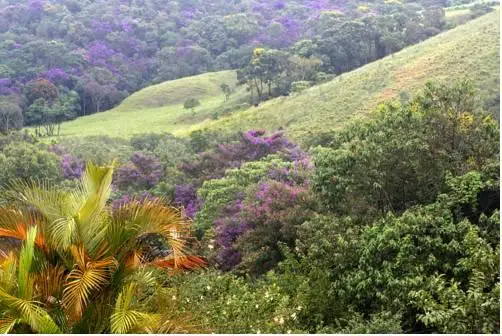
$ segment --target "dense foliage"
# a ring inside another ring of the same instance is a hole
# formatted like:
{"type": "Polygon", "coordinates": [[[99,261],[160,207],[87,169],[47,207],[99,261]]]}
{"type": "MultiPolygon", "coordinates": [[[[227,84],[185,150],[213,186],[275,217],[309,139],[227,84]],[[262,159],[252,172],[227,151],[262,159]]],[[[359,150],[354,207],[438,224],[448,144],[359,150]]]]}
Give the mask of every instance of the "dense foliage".
{"type": "MultiPolygon", "coordinates": [[[[453,85],[429,82],[418,95],[382,104],[367,119],[350,121],[342,130],[324,133],[310,141],[312,148],[300,148],[281,132],[250,131],[230,135],[198,130],[186,138],[165,133],[137,135],[129,140],[107,137],[65,138],[48,145],[25,133],[12,132],[0,137],[0,185],[7,188],[0,195],[0,330],[32,332],[180,332],[261,333],[499,333],[500,237],[499,124],[479,105],[475,88],[467,81],[453,85]],[[177,274],[157,268],[190,268],[207,263],[205,269],[177,274]],[[205,259],[179,256],[187,248],[205,259]],[[90,161],[115,166],[99,168],[90,161]],[[196,239],[188,239],[192,227],[196,239]]],[[[35,105],[52,110],[63,92],[45,82],[36,82],[29,91],[35,105]]],[[[295,61],[278,51],[255,49],[249,61],[256,66],[295,61]]],[[[263,77],[263,99],[282,84],[263,77]]],[[[206,50],[210,53],[224,52],[219,38],[206,50]]],[[[233,37],[236,44],[254,31],[246,29],[233,37]]],[[[307,74],[318,62],[296,63],[307,74]]],[[[289,7],[277,0],[273,5],[286,12],[289,7]]],[[[309,82],[313,77],[306,76],[296,82],[309,82]]],[[[210,17],[201,19],[208,26],[210,17]]]]}
{"type": "Polygon", "coordinates": [[[0,239],[10,239],[22,244],[18,251],[12,250],[0,258],[0,330],[4,333],[30,331],[42,333],[87,333],[144,331],[161,333],[170,332],[184,332],[191,329],[181,322],[186,318],[174,311],[153,311],[144,305],[145,291],[156,295],[148,295],[151,299],[162,301],[163,295],[154,271],[159,268],[181,269],[198,267],[203,263],[200,259],[186,254],[190,230],[182,214],[175,209],[166,205],[159,199],[147,202],[133,200],[114,209],[106,205],[110,194],[113,171],[112,167],[99,167],[89,163],[77,189],[68,194],[47,184],[37,183],[13,182],[6,195],[10,201],[8,205],[0,207],[0,239]],[[170,250],[168,255],[151,259],[145,257],[145,236],[157,235],[170,250]]]}

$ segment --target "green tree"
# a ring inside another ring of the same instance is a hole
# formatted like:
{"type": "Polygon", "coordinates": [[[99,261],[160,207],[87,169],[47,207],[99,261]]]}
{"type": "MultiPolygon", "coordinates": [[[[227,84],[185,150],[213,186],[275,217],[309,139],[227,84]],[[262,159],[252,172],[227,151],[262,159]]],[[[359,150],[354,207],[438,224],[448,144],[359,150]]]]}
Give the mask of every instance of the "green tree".
{"type": "Polygon", "coordinates": [[[225,101],[228,101],[229,98],[232,93],[232,89],[228,84],[224,83],[223,82],[220,86],[220,87],[222,91],[225,95],[225,101]]]}
{"type": "Polygon", "coordinates": [[[489,160],[494,158],[498,151],[498,124],[488,115],[474,109],[474,95],[469,85],[463,83],[454,87],[439,86],[429,83],[424,92],[409,103],[403,106],[397,103],[390,103],[379,107],[370,121],[356,122],[336,135],[331,148],[319,148],[315,157],[317,168],[314,186],[327,207],[332,210],[367,220],[383,214],[388,211],[401,212],[413,204],[433,202],[436,194],[445,186],[446,172],[450,171],[455,175],[462,174],[470,170],[479,169],[489,160]]]}
{"type": "Polygon", "coordinates": [[[57,182],[61,180],[60,158],[55,154],[42,149],[39,146],[25,142],[14,141],[2,148],[2,153],[0,153],[0,185],[6,185],[10,181],[17,179],[30,179],[28,178],[47,180],[53,182],[57,182]]]}
{"type": "Polygon", "coordinates": [[[188,98],[184,103],[184,107],[185,109],[189,109],[193,112],[192,113],[194,112],[196,107],[200,106],[202,104],[195,98],[188,98]]]}
{"type": "Polygon", "coordinates": [[[16,104],[6,101],[0,101],[0,132],[4,133],[8,133],[11,129],[20,129],[23,125],[23,116],[21,108],[16,104]]]}

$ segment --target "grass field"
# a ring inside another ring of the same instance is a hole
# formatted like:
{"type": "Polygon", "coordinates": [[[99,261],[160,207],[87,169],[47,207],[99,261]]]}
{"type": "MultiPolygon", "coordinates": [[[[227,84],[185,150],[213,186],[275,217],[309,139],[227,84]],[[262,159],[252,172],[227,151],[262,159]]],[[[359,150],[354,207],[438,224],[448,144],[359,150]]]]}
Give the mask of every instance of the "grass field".
{"type": "Polygon", "coordinates": [[[364,116],[380,102],[398,97],[402,91],[411,95],[428,80],[453,82],[467,78],[473,79],[480,89],[481,99],[492,99],[499,94],[499,29],[500,11],[491,13],[378,61],[342,75],[330,82],[309,89],[289,97],[282,97],[262,103],[259,107],[239,108],[246,95],[244,88],[238,88],[229,101],[224,103],[224,96],[218,86],[222,83],[236,85],[236,73],[231,71],[206,74],[165,83],[147,88],[134,94],[113,110],[78,119],[62,125],[62,136],[110,135],[126,138],[138,133],[167,131],[179,135],[187,135],[194,130],[207,128],[224,132],[260,128],[272,130],[283,128],[289,136],[300,142],[319,132],[338,128],[355,116],[364,116]],[[194,113],[183,109],[182,102],[189,97],[198,98],[202,104],[194,113]],[[215,114],[219,116],[216,121],[215,114]]]}
{"type": "Polygon", "coordinates": [[[242,87],[237,89],[227,102],[220,86],[223,82],[236,88],[237,79],[235,71],[223,71],[195,76],[151,86],[135,93],[123,101],[119,106],[112,110],[80,118],[63,124],[61,130],[61,136],[76,136],[107,135],[117,137],[129,137],[135,134],[149,132],[161,132],[165,131],[172,132],[182,129],[186,129],[195,124],[203,124],[208,120],[212,118],[215,113],[222,113],[227,109],[234,109],[245,94],[242,87]],[[192,111],[183,108],[183,104],[186,98],[196,98],[201,102],[201,106],[192,111]]]}

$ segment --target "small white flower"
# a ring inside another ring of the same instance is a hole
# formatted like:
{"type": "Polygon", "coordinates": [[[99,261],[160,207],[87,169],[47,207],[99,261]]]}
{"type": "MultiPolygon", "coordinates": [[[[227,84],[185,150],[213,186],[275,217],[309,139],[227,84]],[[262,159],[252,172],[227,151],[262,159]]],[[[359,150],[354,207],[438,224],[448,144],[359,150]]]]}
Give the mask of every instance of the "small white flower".
{"type": "Polygon", "coordinates": [[[211,286],[210,288],[209,284],[206,288],[208,291],[211,290],[211,286]]]}
{"type": "Polygon", "coordinates": [[[291,332],[293,331],[289,330],[288,329],[287,334],[291,334],[291,332]]]}
{"type": "Polygon", "coordinates": [[[173,295],[172,298],[172,300],[176,300],[177,299],[176,296],[173,295]]]}
{"type": "Polygon", "coordinates": [[[186,302],[188,302],[189,304],[190,300],[189,297],[188,299],[187,297],[186,302]]]}
{"type": "Polygon", "coordinates": [[[257,334],[261,334],[261,331],[259,330],[257,330],[257,334]]]}
{"type": "Polygon", "coordinates": [[[265,292],[265,298],[268,298],[269,297],[269,293],[267,292],[265,292]]]}
{"type": "Polygon", "coordinates": [[[257,308],[258,310],[259,306],[258,303],[257,305],[256,303],[255,308],[257,308]]]}
{"type": "Polygon", "coordinates": [[[210,250],[214,249],[214,245],[210,244],[209,243],[208,247],[210,250]]]}
{"type": "Polygon", "coordinates": [[[296,320],[296,313],[292,313],[291,316],[292,319],[295,320],[296,320]]]}
{"type": "Polygon", "coordinates": [[[279,317],[274,317],[274,322],[276,322],[277,323],[279,319],[277,318],[279,317]]]}
{"type": "Polygon", "coordinates": [[[284,319],[282,316],[279,321],[279,324],[282,324],[280,325],[284,324],[284,319]]]}
{"type": "Polygon", "coordinates": [[[300,306],[298,306],[297,309],[299,311],[301,311],[302,307],[300,306]]]}

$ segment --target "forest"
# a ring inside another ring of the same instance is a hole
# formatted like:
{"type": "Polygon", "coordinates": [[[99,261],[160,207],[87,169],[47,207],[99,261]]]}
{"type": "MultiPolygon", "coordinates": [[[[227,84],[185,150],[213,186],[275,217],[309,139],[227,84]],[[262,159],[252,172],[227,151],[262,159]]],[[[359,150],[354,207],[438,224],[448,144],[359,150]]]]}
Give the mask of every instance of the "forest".
{"type": "MultiPolygon", "coordinates": [[[[430,78],[416,89],[385,100],[363,116],[350,118],[338,127],[315,129],[308,138],[289,137],[287,122],[280,129],[261,129],[248,124],[246,130],[196,129],[183,134],[145,132],[126,136],[58,136],[69,120],[102,115],[138,90],[163,82],[223,70],[236,70],[237,86],[216,82],[225,103],[234,100],[236,89],[248,108],[291,97],[343,77],[353,71],[446,31],[498,10],[498,2],[461,0],[367,0],[275,0],[107,0],[0,0],[0,333],[192,333],[277,333],[281,334],[322,333],[500,333],[500,97],[485,96],[476,81],[430,78]],[[445,13],[455,10],[462,14],[453,18],[445,13]]],[[[179,108],[187,116],[194,116],[202,103],[192,95],[183,96],[179,108]]]]}

